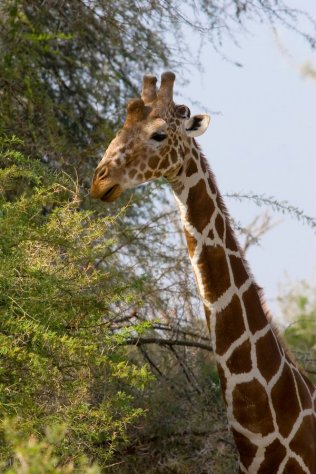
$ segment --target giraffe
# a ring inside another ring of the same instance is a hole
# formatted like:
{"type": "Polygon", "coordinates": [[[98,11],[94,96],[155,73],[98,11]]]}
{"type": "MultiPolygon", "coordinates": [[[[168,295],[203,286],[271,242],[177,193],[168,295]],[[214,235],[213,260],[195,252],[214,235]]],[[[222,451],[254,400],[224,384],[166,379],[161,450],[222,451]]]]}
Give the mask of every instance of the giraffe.
{"type": "Polygon", "coordinates": [[[160,89],[156,87],[157,79],[153,76],[144,76],[141,98],[132,100],[128,103],[126,120],[123,127],[110,144],[96,169],[91,187],[91,197],[107,202],[115,201],[123,191],[155,178],[164,177],[171,185],[181,216],[190,258],[203,304],[210,333],[229,423],[239,454],[239,473],[277,474],[316,473],[316,389],[284,348],[271,322],[260,288],[256,284],[234,234],[228,213],[211,170],[195,139],[208,128],[210,117],[206,115],[191,116],[189,108],[184,105],[176,105],[173,100],[174,73],[166,72],[161,75],[160,89]]]}

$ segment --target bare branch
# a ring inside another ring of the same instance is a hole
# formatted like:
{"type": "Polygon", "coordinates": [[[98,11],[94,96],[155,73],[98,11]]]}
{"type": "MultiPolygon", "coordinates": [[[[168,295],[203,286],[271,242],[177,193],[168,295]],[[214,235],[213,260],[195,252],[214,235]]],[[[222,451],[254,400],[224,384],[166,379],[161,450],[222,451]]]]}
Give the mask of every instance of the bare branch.
{"type": "Polygon", "coordinates": [[[266,211],[263,215],[258,215],[245,227],[237,225],[237,229],[244,237],[244,241],[242,245],[242,248],[245,254],[249,248],[253,245],[258,245],[262,236],[279,224],[280,221],[272,221],[271,215],[266,211]]]}
{"type": "Polygon", "coordinates": [[[119,345],[131,345],[140,346],[146,344],[156,344],[160,346],[176,346],[193,347],[208,351],[209,352],[213,352],[212,346],[194,341],[165,339],[154,337],[147,337],[149,338],[141,337],[135,337],[133,338],[129,338],[119,345]]]}
{"type": "Polygon", "coordinates": [[[301,209],[292,205],[286,201],[278,201],[274,196],[268,196],[257,194],[251,192],[247,193],[239,193],[230,193],[225,195],[226,197],[235,199],[240,201],[244,200],[248,200],[254,202],[258,207],[262,207],[263,205],[271,207],[273,211],[278,212],[282,214],[287,214],[312,228],[313,231],[316,232],[316,218],[308,215],[301,209]]]}

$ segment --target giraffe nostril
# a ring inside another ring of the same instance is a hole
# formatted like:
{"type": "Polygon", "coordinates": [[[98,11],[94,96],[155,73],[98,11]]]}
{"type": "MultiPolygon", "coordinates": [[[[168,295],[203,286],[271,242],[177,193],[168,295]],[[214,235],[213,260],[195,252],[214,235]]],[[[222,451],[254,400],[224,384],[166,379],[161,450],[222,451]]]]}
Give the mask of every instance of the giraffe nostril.
{"type": "Polygon", "coordinates": [[[105,166],[100,169],[100,170],[97,174],[97,178],[103,180],[101,179],[105,179],[108,176],[109,172],[109,170],[107,166],[105,166]]]}

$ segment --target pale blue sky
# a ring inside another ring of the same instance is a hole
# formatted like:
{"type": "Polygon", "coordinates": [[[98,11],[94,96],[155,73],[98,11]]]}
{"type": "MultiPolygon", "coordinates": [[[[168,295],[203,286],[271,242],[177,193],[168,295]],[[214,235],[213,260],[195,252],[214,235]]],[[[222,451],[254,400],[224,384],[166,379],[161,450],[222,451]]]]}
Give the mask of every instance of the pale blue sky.
{"type": "MultiPolygon", "coordinates": [[[[278,40],[270,27],[252,24],[251,33],[240,38],[240,49],[227,41],[223,50],[226,56],[241,63],[243,67],[239,68],[224,60],[209,47],[205,45],[201,58],[205,73],[192,70],[188,85],[182,88],[182,95],[204,104],[206,108],[221,113],[213,115],[210,127],[206,133],[199,141],[217,178],[222,194],[238,191],[244,192],[249,191],[274,196],[279,200],[286,200],[302,209],[308,214],[316,217],[316,79],[301,76],[300,67],[307,60],[316,70],[316,57],[304,41],[292,32],[280,28],[278,40]],[[291,55],[285,54],[282,48],[286,49],[291,55]]],[[[311,229],[288,217],[277,214],[274,219],[283,221],[263,238],[260,246],[253,247],[248,254],[248,260],[259,285],[263,286],[269,305],[275,315],[279,317],[279,309],[275,301],[281,283],[303,279],[313,281],[316,288],[316,236],[311,229]]],[[[246,202],[240,203],[226,199],[231,216],[245,224],[249,223],[254,216],[264,210],[246,202]]],[[[316,18],[315,0],[295,1],[291,5],[306,9],[316,18]]],[[[200,113],[205,111],[191,105],[192,113],[200,113]]]]}

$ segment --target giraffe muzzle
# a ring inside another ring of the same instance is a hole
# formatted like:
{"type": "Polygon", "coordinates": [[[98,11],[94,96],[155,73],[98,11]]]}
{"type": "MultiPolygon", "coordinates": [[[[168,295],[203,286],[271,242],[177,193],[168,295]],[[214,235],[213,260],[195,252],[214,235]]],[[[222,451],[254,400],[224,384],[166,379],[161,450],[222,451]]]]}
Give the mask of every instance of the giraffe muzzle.
{"type": "Polygon", "coordinates": [[[96,171],[91,184],[90,193],[91,198],[95,199],[99,199],[105,202],[111,202],[117,199],[123,191],[122,187],[118,184],[118,180],[112,176],[110,176],[109,168],[106,166],[96,170],[96,171]]]}
{"type": "Polygon", "coordinates": [[[108,189],[101,197],[100,199],[104,202],[110,202],[116,200],[119,195],[122,191],[118,189],[121,187],[117,184],[108,189]],[[119,190],[119,194],[118,193],[119,190]]]}
{"type": "Polygon", "coordinates": [[[116,182],[109,182],[104,187],[104,184],[99,182],[93,181],[90,191],[90,194],[91,198],[95,199],[99,199],[103,201],[104,202],[110,202],[114,201],[122,194],[123,190],[123,188],[116,182]]]}

